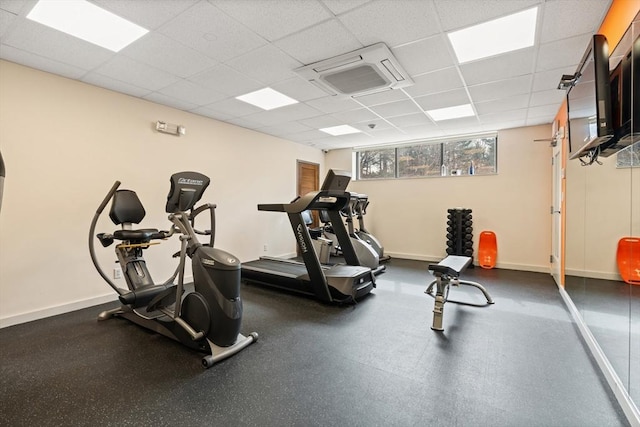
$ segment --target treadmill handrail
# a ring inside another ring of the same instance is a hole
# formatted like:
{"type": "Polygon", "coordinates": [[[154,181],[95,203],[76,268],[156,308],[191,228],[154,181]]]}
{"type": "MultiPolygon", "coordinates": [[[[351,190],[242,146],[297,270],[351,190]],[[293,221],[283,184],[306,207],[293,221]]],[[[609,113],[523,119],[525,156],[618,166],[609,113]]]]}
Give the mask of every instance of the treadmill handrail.
{"type": "Polygon", "coordinates": [[[308,193],[292,202],[287,204],[258,204],[258,210],[263,211],[271,211],[291,213],[300,213],[306,210],[317,210],[321,209],[338,211],[348,204],[351,196],[349,192],[320,190],[308,193]],[[329,202],[328,198],[335,199],[329,202]]]}

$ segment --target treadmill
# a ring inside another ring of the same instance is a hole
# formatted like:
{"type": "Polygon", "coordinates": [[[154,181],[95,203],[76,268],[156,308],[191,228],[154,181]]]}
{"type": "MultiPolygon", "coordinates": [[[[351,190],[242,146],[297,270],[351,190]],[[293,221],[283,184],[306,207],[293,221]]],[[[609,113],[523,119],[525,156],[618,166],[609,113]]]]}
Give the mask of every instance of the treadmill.
{"type": "Polygon", "coordinates": [[[303,262],[269,257],[262,257],[258,260],[242,263],[241,268],[242,279],[246,282],[278,288],[313,296],[324,302],[353,302],[369,293],[376,286],[375,277],[371,269],[360,265],[348,233],[339,213],[350,201],[350,193],[345,191],[351,177],[350,172],[330,169],[320,190],[309,193],[287,204],[258,204],[258,211],[283,212],[288,215],[303,262]],[[305,210],[326,210],[332,223],[347,265],[322,265],[316,253],[307,227],[302,214],[305,210]]]}

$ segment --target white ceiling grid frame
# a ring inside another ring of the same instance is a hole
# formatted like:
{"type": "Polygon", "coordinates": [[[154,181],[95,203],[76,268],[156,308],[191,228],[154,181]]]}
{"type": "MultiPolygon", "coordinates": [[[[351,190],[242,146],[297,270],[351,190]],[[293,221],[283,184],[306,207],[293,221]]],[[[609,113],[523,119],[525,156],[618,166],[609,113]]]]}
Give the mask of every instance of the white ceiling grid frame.
{"type": "Polygon", "coordinates": [[[324,148],[347,147],[351,144],[379,144],[400,138],[430,138],[437,135],[466,133],[463,126],[478,127],[478,120],[488,130],[550,122],[558,109],[564,93],[554,90],[561,75],[572,73],[587,46],[589,35],[596,31],[610,4],[610,0],[216,0],[88,0],[152,31],[117,55],[60,33],[32,28],[24,17],[37,0],[0,0],[0,26],[6,22],[8,26],[0,29],[0,58],[249,128],[286,136],[294,141],[324,148]],[[335,99],[296,75],[293,70],[302,65],[358,49],[375,40],[386,43],[415,81],[415,86],[357,99],[335,99]],[[536,47],[458,65],[445,33],[534,7],[540,7],[536,47]],[[233,97],[268,86],[302,102],[295,111],[266,115],[233,97]],[[455,90],[465,91],[479,116],[470,120],[462,119],[433,123],[417,102],[447,103],[456,101],[455,90]],[[348,124],[368,132],[356,138],[330,137],[315,130],[307,130],[312,123],[348,124]],[[572,26],[562,22],[571,9],[572,26]],[[502,103],[518,109],[509,112],[498,106],[502,103]],[[523,107],[520,95],[529,95],[523,107]],[[522,94],[528,80],[530,91],[522,94]],[[367,124],[377,124],[372,131],[367,124]]]}

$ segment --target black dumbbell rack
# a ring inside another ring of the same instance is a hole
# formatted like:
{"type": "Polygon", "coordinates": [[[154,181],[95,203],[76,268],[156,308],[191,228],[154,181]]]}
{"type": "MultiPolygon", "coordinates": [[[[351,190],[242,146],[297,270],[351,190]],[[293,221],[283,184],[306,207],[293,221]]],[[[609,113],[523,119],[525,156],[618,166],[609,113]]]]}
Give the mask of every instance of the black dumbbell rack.
{"type": "Polygon", "coordinates": [[[448,255],[455,255],[473,257],[473,232],[472,209],[455,208],[453,209],[448,209],[447,222],[447,247],[446,251],[448,255]]]}

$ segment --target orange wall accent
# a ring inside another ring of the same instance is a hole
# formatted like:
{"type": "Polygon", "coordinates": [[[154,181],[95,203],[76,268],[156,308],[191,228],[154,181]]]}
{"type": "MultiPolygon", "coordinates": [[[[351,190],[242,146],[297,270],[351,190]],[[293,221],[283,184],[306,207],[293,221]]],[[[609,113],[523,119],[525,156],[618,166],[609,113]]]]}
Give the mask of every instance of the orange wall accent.
{"type": "MultiPolygon", "coordinates": [[[[640,0],[613,0],[613,1],[597,33],[602,34],[607,38],[610,52],[615,48],[634,18],[640,11],[640,0]]],[[[566,234],[564,230],[566,230],[566,179],[564,173],[566,169],[566,163],[568,155],[568,128],[567,124],[568,118],[566,99],[562,104],[555,118],[558,124],[558,129],[565,128],[564,137],[561,141],[562,151],[562,164],[563,176],[561,185],[562,197],[561,213],[562,217],[561,256],[561,287],[565,284],[564,276],[565,262],[565,257],[564,253],[566,245],[566,234]]]]}
{"type": "Polygon", "coordinates": [[[598,31],[599,34],[603,34],[607,39],[609,46],[609,50],[612,51],[619,42],[635,16],[640,10],[640,0],[614,0],[611,5],[609,10],[603,22],[598,31]]]}

